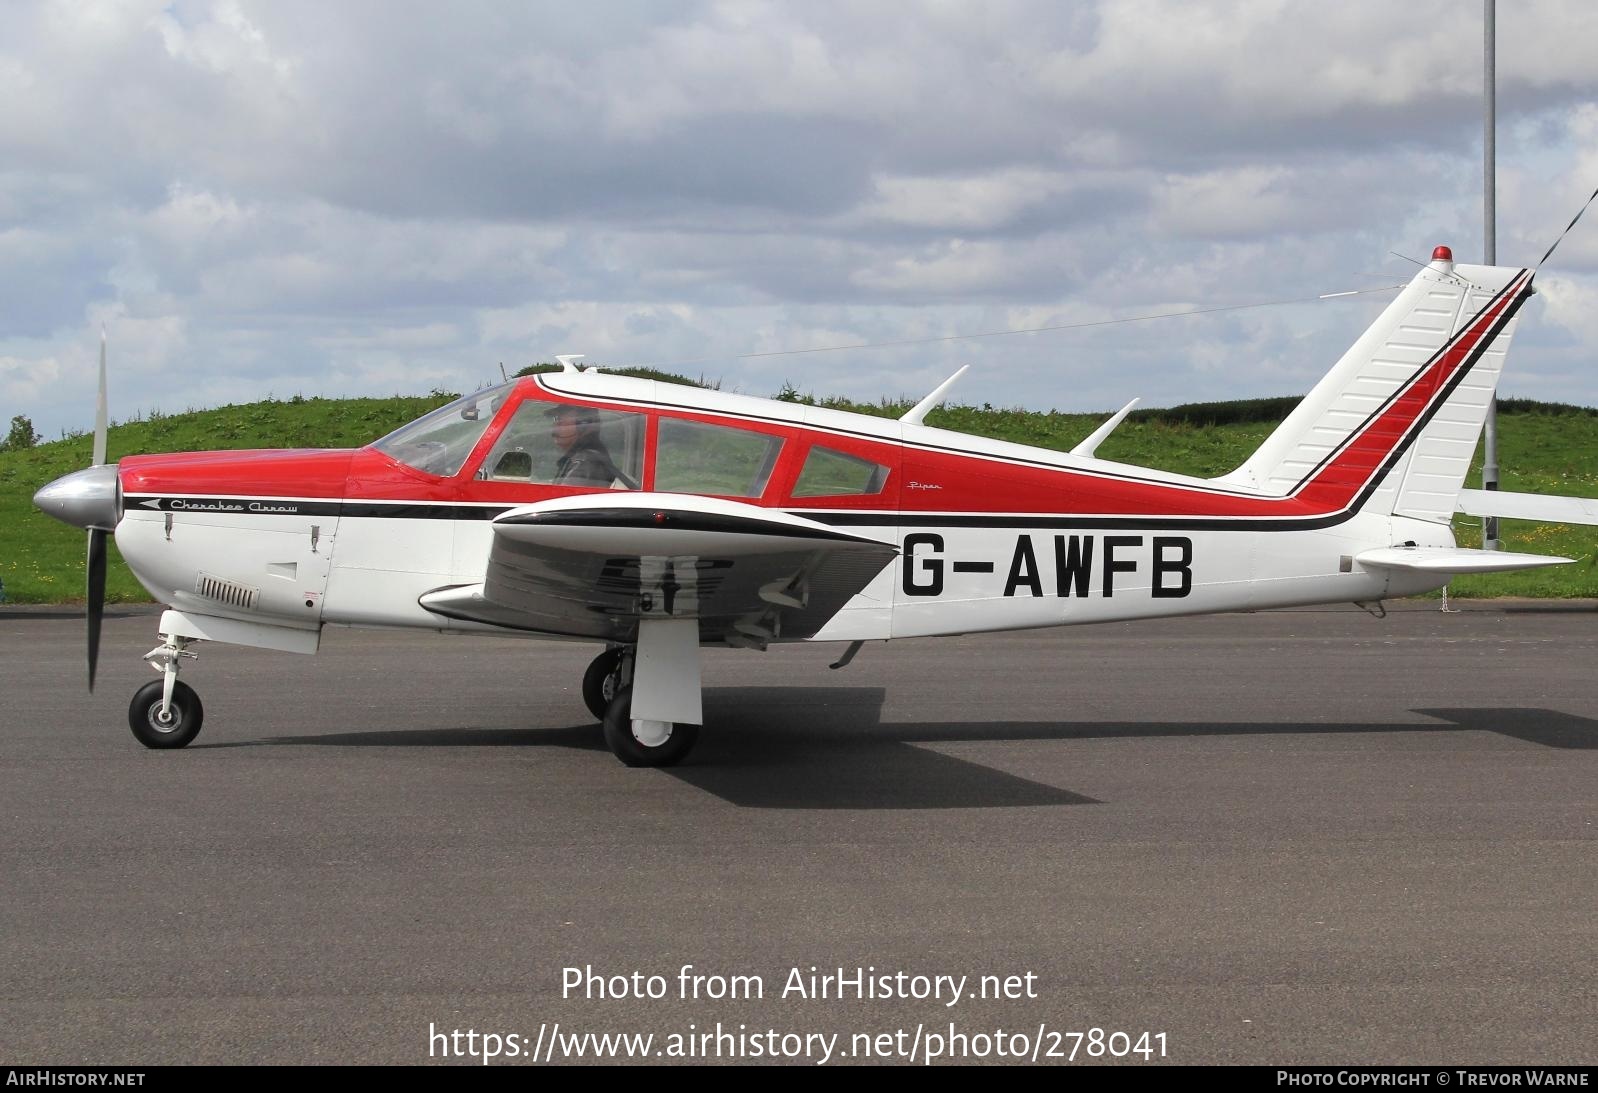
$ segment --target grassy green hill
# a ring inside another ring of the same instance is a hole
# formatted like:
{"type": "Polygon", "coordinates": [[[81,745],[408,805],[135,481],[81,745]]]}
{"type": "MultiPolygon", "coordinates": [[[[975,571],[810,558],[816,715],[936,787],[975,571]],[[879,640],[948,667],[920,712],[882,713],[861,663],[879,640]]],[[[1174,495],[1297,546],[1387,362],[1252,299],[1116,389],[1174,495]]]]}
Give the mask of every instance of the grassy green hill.
{"type": "MultiPolygon", "coordinates": [[[[109,459],[141,453],[228,448],[349,447],[364,445],[454,396],[438,391],[425,397],[337,400],[296,398],[144,419],[115,425],[109,435],[109,459]]],[[[0,579],[9,602],[56,603],[82,599],[84,536],[44,516],[31,507],[31,494],[42,484],[90,462],[90,437],[82,436],[15,451],[0,451],[0,579]]],[[[1278,399],[1178,407],[1134,413],[1098,450],[1102,458],[1203,476],[1219,475],[1239,465],[1297,400],[1278,399]]],[[[1504,490],[1598,497],[1598,410],[1507,400],[1500,418],[1500,456],[1504,490]]],[[[1598,528],[1533,525],[1510,521],[1502,528],[1507,549],[1577,557],[1578,564],[1525,573],[1459,578],[1450,589],[1457,596],[1598,597],[1598,528]]],[[[932,413],[928,425],[1063,450],[1085,437],[1106,416],[951,405],[932,413]]],[[[146,602],[148,597],[112,550],[107,597],[113,602],[146,602]]],[[[824,405],[883,416],[899,416],[907,406],[888,402],[864,405],[826,398],[824,405]]],[[[1460,542],[1474,546],[1481,536],[1476,520],[1459,519],[1460,542]]],[[[783,396],[795,401],[816,401],[789,388],[783,396]]]]}

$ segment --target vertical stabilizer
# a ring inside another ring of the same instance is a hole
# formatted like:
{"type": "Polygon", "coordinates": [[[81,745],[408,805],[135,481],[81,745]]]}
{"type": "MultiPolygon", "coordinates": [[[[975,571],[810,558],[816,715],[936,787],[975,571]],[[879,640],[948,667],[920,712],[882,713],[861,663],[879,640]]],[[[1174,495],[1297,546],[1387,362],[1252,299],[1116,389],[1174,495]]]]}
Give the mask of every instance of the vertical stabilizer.
{"type": "Polygon", "coordinates": [[[1513,334],[1516,313],[1531,291],[1531,273],[1511,267],[1455,265],[1447,247],[1437,247],[1431,263],[1423,269],[1252,456],[1221,482],[1250,487],[1275,496],[1311,496],[1447,523],[1464,479],[1513,334]]]}

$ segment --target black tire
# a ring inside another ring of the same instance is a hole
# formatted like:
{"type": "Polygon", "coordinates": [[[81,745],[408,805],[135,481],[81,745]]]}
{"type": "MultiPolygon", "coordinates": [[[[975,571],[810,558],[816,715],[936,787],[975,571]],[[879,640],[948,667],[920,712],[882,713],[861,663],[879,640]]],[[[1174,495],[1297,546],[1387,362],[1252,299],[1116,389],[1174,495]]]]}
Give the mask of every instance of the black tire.
{"type": "Polygon", "coordinates": [[[203,708],[196,691],[180,681],[174,683],[170,723],[163,723],[160,718],[163,693],[163,681],[157,680],[143,686],[135,693],[129,708],[129,724],[134,735],[144,746],[154,749],[172,749],[186,747],[199,734],[203,721],[203,708]]]}
{"type": "Polygon", "coordinates": [[[620,686],[619,673],[623,649],[608,649],[593,660],[585,672],[582,683],[582,693],[584,702],[595,718],[603,721],[611,701],[620,686]]]}
{"type": "Polygon", "coordinates": [[[646,744],[635,735],[631,712],[631,687],[623,687],[613,698],[604,716],[603,726],[606,743],[619,760],[630,767],[658,767],[675,765],[687,755],[697,741],[700,726],[687,723],[671,723],[668,737],[659,744],[646,744]]]}

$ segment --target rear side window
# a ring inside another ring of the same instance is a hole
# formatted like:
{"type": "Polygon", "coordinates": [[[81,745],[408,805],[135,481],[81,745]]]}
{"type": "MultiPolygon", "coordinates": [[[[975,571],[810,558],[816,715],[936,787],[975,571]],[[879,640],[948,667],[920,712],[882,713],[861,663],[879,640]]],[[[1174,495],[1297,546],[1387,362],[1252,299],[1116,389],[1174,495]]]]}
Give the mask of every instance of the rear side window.
{"type": "Polygon", "coordinates": [[[739,428],[664,418],[659,423],[654,488],[659,491],[755,498],[762,494],[776,464],[783,442],[781,438],[739,428]]]}
{"type": "Polygon", "coordinates": [[[861,458],[821,446],[814,446],[810,450],[792,492],[795,498],[834,496],[856,496],[880,493],[888,480],[889,468],[861,458]]]}

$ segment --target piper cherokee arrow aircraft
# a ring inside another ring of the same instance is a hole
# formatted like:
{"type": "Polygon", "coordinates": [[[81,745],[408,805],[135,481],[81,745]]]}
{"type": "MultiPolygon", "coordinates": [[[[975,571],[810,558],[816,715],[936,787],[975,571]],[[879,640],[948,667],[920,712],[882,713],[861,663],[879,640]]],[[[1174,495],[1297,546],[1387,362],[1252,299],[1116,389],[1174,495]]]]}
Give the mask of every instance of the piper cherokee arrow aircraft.
{"type": "MultiPolygon", "coordinates": [[[[701,648],[759,649],[797,640],[849,643],[836,668],[870,641],[1337,602],[1372,603],[1442,587],[1454,574],[1551,565],[1568,559],[1458,548],[1450,525],[1532,274],[1526,269],[1457,264],[1444,246],[1242,467],[1211,481],[1094,458],[1124,409],[1068,454],[950,432],[921,423],[959,373],[897,421],[607,374],[560,357],[563,369],[472,393],[359,450],[230,451],[104,459],[104,373],[95,465],[44,486],[34,500],[43,511],[89,531],[89,686],[99,643],[107,533],[164,611],[149,661],[161,677],[136,692],[128,714],[133,734],[149,748],[181,748],[197,736],[204,716],[198,695],[178,677],[196,642],[217,641],[313,654],[327,625],[522,635],[603,644],[581,687],[612,751],[628,766],[671,765],[690,752],[702,723],[701,648]]],[[[1507,504],[1507,515],[1535,515],[1545,498],[1472,494],[1472,512],[1507,504]]]]}

